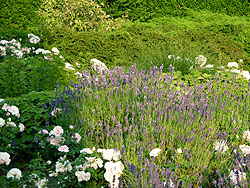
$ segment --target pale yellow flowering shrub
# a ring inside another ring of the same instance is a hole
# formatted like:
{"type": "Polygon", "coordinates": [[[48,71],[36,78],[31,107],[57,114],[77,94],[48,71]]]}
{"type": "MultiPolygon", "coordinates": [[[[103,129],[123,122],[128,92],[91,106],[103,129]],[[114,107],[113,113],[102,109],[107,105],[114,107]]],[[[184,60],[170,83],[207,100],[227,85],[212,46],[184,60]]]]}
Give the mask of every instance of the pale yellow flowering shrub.
{"type": "Polygon", "coordinates": [[[95,1],[91,0],[45,0],[39,11],[40,16],[44,19],[44,21],[47,25],[52,27],[57,26],[69,26],[72,30],[82,31],[93,30],[110,31],[120,27],[121,19],[113,19],[103,11],[101,7],[103,5],[98,5],[95,1]]]}

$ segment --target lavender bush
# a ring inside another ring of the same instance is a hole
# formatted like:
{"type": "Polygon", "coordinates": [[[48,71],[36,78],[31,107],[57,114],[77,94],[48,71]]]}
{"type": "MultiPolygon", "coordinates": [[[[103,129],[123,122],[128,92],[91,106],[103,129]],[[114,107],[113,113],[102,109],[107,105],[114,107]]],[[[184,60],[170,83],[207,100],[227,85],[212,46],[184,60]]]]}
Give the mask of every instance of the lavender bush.
{"type": "Polygon", "coordinates": [[[122,176],[121,187],[222,187],[238,186],[243,187],[249,185],[247,178],[249,174],[249,159],[248,155],[250,151],[248,140],[243,138],[243,133],[249,129],[248,109],[249,103],[249,86],[238,85],[234,75],[229,79],[222,79],[222,74],[216,74],[214,78],[205,83],[190,86],[184,81],[180,81],[171,66],[169,73],[162,73],[163,67],[154,67],[147,71],[143,70],[138,71],[135,64],[126,72],[121,68],[110,70],[106,73],[96,74],[91,77],[89,72],[83,72],[80,82],[67,87],[62,93],[57,92],[57,98],[51,102],[53,109],[62,108],[62,113],[53,121],[63,127],[73,124],[88,144],[101,148],[117,148],[122,151],[122,157],[127,173],[122,176]],[[151,150],[160,148],[159,153],[150,155],[151,150]],[[238,92],[241,88],[243,92],[238,92]]]}

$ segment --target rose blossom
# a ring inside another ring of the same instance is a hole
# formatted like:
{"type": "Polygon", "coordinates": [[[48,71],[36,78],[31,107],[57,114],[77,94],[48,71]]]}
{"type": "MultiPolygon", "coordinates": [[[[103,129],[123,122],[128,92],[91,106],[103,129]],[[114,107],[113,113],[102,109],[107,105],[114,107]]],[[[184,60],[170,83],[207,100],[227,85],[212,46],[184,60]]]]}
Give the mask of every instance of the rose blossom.
{"type": "Polygon", "coordinates": [[[182,153],[182,149],[180,148],[178,148],[177,151],[177,153],[182,153]]]}
{"type": "Polygon", "coordinates": [[[61,133],[62,135],[64,131],[63,130],[61,126],[58,126],[54,127],[52,131],[50,133],[51,136],[52,134],[56,136],[57,137],[61,136],[61,133]]]}
{"type": "Polygon", "coordinates": [[[56,146],[60,144],[60,143],[64,141],[64,138],[60,136],[59,137],[55,137],[49,138],[50,144],[52,145],[56,145],[56,146]]]}
{"type": "Polygon", "coordinates": [[[81,138],[80,134],[76,133],[75,134],[76,142],[79,143],[81,139],[81,138]]]}
{"type": "Polygon", "coordinates": [[[16,106],[12,106],[7,110],[10,112],[14,115],[17,116],[19,114],[19,110],[16,106]]]}
{"type": "Polygon", "coordinates": [[[76,175],[79,182],[84,181],[88,181],[90,179],[91,175],[89,172],[85,173],[84,171],[76,171],[75,174],[76,175]]]}
{"type": "Polygon", "coordinates": [[[65,145],[61,146],[58,148],[58,151],[65,152],[69,152],[69,148],[65,145]]]}
{"type": "Polygon", "coordinates": [[[10,155],[6,152],[0,152],[0,163],[2,164],[6,163],[6,165],[9,165],[11,160],[10,159],[10,155]]]}
{"type": "Polygon", "coordinates": [[[0,127],[4,126],[5,122],[5,120],[1,118],[0,119],[0,127]]]}
{"type": "Polygon", "coordinates": [[[23,132],[25,128],[25,126],[21,123],[19,124],[20,132],[23,132]]]}
{"type": "Polygon", "coordinates": [[[48,131],[45,129],[43,129],[39,131],[38,134],[48,134],[48,131]]]}
{"type": "Polygon", "coordinates": [[[7,178],[15,178],[20,179],[22,176],[22,174],[20,170],[16,168],[12,168],[7,174],[7,178]]]}

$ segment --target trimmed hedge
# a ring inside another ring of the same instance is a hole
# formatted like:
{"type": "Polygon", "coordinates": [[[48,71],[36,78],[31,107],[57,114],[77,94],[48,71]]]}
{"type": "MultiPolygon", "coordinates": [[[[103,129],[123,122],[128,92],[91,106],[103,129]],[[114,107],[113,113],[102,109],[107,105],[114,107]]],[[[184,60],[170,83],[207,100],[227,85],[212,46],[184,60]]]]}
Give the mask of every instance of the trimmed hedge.
{"type": "Polygon", "coordinates": [[[242,1],[236,0],[161,0],[157,1],[147,0],[99,0],[99,3],[105,3],[105,11],[111,16],[115,18],[125,16],[127,15],[130,20],[135,20],[146,21],[158,17],[162,17],[171,15],[172,16],[185,16],[187,8],[189,8],[198,11],[203,10],[207,10],[216,13],[224,13],[229,15],[240,16],[246,16],[250,15],[250,2],[247,0],[240,0],[242,1]]]}
{"type": "Polygon", "coordinates": [[[248,31],[243,20],[241,24],[232,25],[231,20],[228,21],[230,25],[226,26],[221,23],[222,25],[214,27],[203,20],[204,25],[196,25],[196,21],[185,19],[166,18],[155,20],[151,23],[126,23],[121,30],[106,33],[90,31],[86,32],[79,32],[73,31],[65,27],[44,30],[44,41],[50,45],[57,46],[59,50],[65,52],[64,58],[73,64],[77,62],[81,64],[86,68],[90,68],[89,60],[93,58],[96,58],[102,61],[109,67],[120,65],[130,66],[136,62],[139,68],[143,68],[145,63],[151,63],[151,59],[155,64],[158,60],[161,62],[168,61],[167,55],[173,54],[182,56],[183,52],[187,57],[195,59],[194,57],[201,54],[206,56],[209,64],[222,63],[244,59],[244,62],[249,62],[250,59],[246,52],[243,41],[239,41],[238,36],[244,36],[248,38],[244,33],[248,31]],[[235,36],[235,30],[231,32],[232,28],[238,28],[235,36]]]}

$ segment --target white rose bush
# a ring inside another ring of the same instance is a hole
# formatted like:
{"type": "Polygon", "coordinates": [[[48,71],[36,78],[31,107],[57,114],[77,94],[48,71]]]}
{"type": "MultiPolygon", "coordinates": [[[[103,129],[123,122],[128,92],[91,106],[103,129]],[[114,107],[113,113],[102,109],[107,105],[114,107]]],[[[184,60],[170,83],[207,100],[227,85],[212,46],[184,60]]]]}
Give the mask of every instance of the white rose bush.
{"type": "Polygon", "coordinates": [[[59,50],[55,47],[47,47],[50,49],[45,49],[44,45],[40,37],[31,33],[29,33],[20,38],[9,40],[4,39],[0,40],[0,74],[1,80],[0,89],[3,93],[0,95],[11,97],[16,96],[27,93],[31,91],[38,91],[50,89],[54,89],[54,85],[58,80],[60,83],[65,83],[65,81],[69,76],[65,67],[65,61],[62,55],[59,50]]]}
{"type": "Polygon", "coordinates": [[[25,125],[23,125],[20,121],[20,115],[18,107],[13,105],[9,105],[4,99],[1,99],[0,106],[0,127],[1,131],[0,136],[0,150],[1,152],[8,149],[12,144],[12,146],[16,145],[15,140],[15,135],[21,134],[25,129],[25,125]]]}

